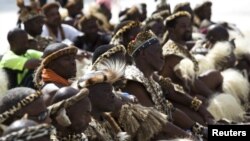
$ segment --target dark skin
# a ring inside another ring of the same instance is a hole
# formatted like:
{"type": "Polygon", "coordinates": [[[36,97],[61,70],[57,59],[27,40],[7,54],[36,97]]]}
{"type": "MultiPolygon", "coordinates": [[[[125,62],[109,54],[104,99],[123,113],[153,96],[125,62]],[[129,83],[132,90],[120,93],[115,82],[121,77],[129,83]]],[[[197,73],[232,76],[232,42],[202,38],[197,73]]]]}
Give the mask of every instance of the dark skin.
{"type": "Polygon", "coordinates": [[[97,120],[101,120],[102,118],[102,113],[105,112],[109,112],[113,111],[115,107],[114,102],[115,100],[115,96],[113,92],[112,93],[113,88],[111,84],[107,83],[99,83],[94,85],[93,85],[89,87],[89,97],[92,104],[92,108],[91,115],[97,120]]]}
{"type": "MultiPolygon", "coordinates": [[[[75,103],[71,106],[66,109],[67,114],[71,122],[71,125],[64,127],[60,125],[55,121],[53,121],[53,123],[56,127],[62,134],[62,135],[66,135],[76,133],[81,133],[85,131],[88,126],[88,125],[91,120],[91,114],[90,116],[91,109],[91,105],[90,101],[88,97],[86,97],[75,103]]],[[[71,87],[62,87],[64,88],[60,88],[55,95],[55,96],[52,101],[54,104],[55,100],[58,101],[69,98],[75,95],[80,91],[71,87]]]]}
{"type": "MultiPolygon", "coordinates": [[[[191,33],[192,33],[191,20],[187,16],[185,17],[180,17],[176,19],[176,25],[172,27],[169,27],[168,30],[170,35],[170,39],[179,44],[185,46],[186,41],[188,41],[192,38],[191,33]]],[[[163,70],[161,70],[161,75],[166,76],[171,78],[174,82],[184,86],[186,86],[182,84],[187,83],[191,84],[193,83],[186,81],[188,80],[184,80],[180,74],[181,73],[177,70],[174,71],[174,66],[175,66],[184,58],[178,57],[175,55],[169,55],[167,58],[165,55],[165,61],[166,61],[164,65],[163,70]],[[173,60],[175,61],[170,61],[173,60]]],[[[195,79],[194,85],[192,87],[192,91],[201,95],[207,98],[213,94],[213,91],[208,87],[204,84],[211,82],[204,82],[199,79],[195,79]]],[[[220,77],[214,82],[221,82],[221,79],[219,79],[220,77]]],[[[209,81],[214,81],[211,79],[209,79],[209,81]]]]}
{"type": "MultiPolygon", "coordinates": [[[[205,122],[213,123],[211,119],[213,119],[212,115],[206,110],[205,106],[207,101],[205,97],[198,95],[198,98],[203,101],[205,105],[201,107],[198,111],[199,112],[195,112],[189,108],[192,100],[194,95],[191,96],[187,94],[178,94],[178,92],[173,89],[169,92],[173,94],[169,94],[165,95],[168,99],[172,100],[172,101],[176,107],[180,108],[182,110],[196,121],[205,125],[205,122]]],[[[176,72],[171,68],[174,68],[175,64],[176,66],[182,58],[178,56],[172,55],[170,55],[165,57],[166,62],[165,63],[163,68],[161,72],[163,72],[161,75],[170,77],[173,81],[173,82],[178,83],[182,82],[179,75],[179,78],[178,76],[178,72],[176,72]]],[[[200,77],[201,80],[198,79],[195,84],[200,87],[198,87],[198,88],[204,91],[206,89],[208,89],[207,91],[211,91],[207,88],[207,86],[210,86],[210,88],[219,89],[220,83],[218,84],[217,82],[222,82],[222,80],[221,74],[217,71],[210,74],[207,74],[200,77]],[[199,82],[202,81],[208,82],[204,84],[210,84],[205,86],[199,84],[199,82]],[[215,80],[221,80],[216,82],[210,80],[214,80],[210,78],[216,78],[215,80]],[[207,80],[209,79],[210,81],[207,80]]]]}
{"type": "Polygon", "coordinates": [[[38,116],[40,116],[45,112],[47,111],[47,108],[43,100],[43,97],[39,97],[39,98],[23,108],[19,111],[17,113],[17,117],[22,117],[26,114],[27,114],[29,119],[33,120],[39,123],[46,123],[50,124],[51,122],[51,120],[49,116],[46,116],[45,119],[41,120],[38,119],[38,116]]]}
{"type": "MultiPolygon", "coordinates": [[[[13,31],[13,33],[15,37],[13,40],[9,41],[11,51],[12,51],[17,55],[22,55],[26,53],[26,52],[29,48],[29,44],[28,37],[26,32],[22,30],[15,30],[17,31],[13,31]]],[[[37,59],[29,59],[29,61],[28,59],[24,65],[24,68],[30,69],[34,69],[38,67],[41,61],[37,59]]]]}
{"type": "Polygon", "coordinates": [[[82,28],[81,29],[81,30],[84,34],[85,35],[83,39],[81,40],[85,40],[86,44],[87,42],[89,46],[94,50],[99,46],[102,44],[103,44],[101,40],[98,39],[100,39],[100,35],[97,33],[101,31],[100,30],[99,27],[97,23],[98,23],[97,19],[94,17],[85,17],[85,20],[80,19],[81,23],[80,23],[82,28]]]}
{"type": "Polygon", "coordinates": [[[46,15],[46,19],[45,22],[48,27],[50,27],[50,28],[55,36],[56,34],[57,36],[58,30],[58,28],[61,24],[61,19],[60,15],[59,10],[57,7],[53,7],[55,8],[52,8],[48,11],[46,15]]]}
{"type": "MultiPolygon", "coordinates": [[[[58,58],[49,63],[47,67],[45,68],[48,68],[52,70],[57,74],[67,80],[71,78],[74,78],[76,74],[76,68],[75,55],[71,54],[72,55],[65,55],[58,58]]],[[[60,84],[52,83],[46,83],[42,90],[45,94],[44,100],[46,101],[46,105],[50,105],[51,100],[55,93],[59,88],[63,87],[65,87],[60,84]]]]}
{"type": "Polygon", "coordinates": [[[192,26],[191,19],[189,17],[185,16],[184,17],[180,17],[176,19],[176,25],[174,27],[170,27],[168,28],[169,32],[170,38],[171,39],[176,42],[180,44],[185,45],[185,42],[191,40],[192,38],[192,28],[191,24],[192,26]]]}
{"type": "Polygon", "coordinates": [[[32,19],[25,22],[24,25],[25,31],[30,35],[34,37],[35,37],[41,34],[42,32],[42,27],[44,24],[44,18],[41,16],[37,16],[39,17],[36,17],[32,19]]]}
{"type": "MultiPolygon", "coordinates": [[[[155,135],[153,140],[166,139],[180,137],[184,136],[189,137],[191,136],[189,135],[184,131],[180,128],[176,126],[170,122],[167,122],[165,126],[164,124],[162,131],[161,131],[156,135],[155,135]]],[[[116,119],[120,118],[119,117],[120,111],[122,107],[122,105],[126,103],[127,102],[123,102],[121,99],[115,98],[115,109],[112,113],[112,116],[116,119]]],[[[148,104],[147,108],[148,107],[152,107],[153,105],[153,103],[151,102],[145,103],[146,105],[148,104]]],[[[136,91],[140,93],[140,90],[142,91],[146,90],[143,88],[144,89],[140,89],[135,88],[136,91]]],[[[138,83],[138,85],[142,85],[140,84],[138,83]]],[[[135,86],[134,84],[132,87],[135,86]]],[[[133,82],[132,80],[131,82],[133,82]]],[[[137,83],[136,81],[135,83],[137,83]]]]}
{"type": "Polygon", "coordinates": [[[150,22],[147,26],[147,30],[152,30],[161,40],[165,31],[165,26],[163,22],[164,21],[158,20],[157,20],[150,22]]]}
{"type": "MultiPolygon", "coordinates": [[[[159,45],[159,42],[155,44],[140,51],[138,56],[134,58],[135,60],[136,65],[143,73],[145,77],[152,77],[154,71],[158,71],[161,70],[164,63],[164,61],[161,51],[162,53],[162,49],[159,45]]],[[[126,86],[123,91],[125,91],[136,96],[141,104],[144,106],[154,106],[154,104],[151,99],[149,94],[146,90],[144,86],[140,85],[137,84],[139,84],[138,82],[128,81],[126,86]]],[[[185,129],[189,128],[195,123],[189,117],[182,112],[178,110],[176,110],[173,114],[176,124],[185,129]],[[187,120],[184,123],[183,120],[177,120],[182,118],[181,117],[186,117],[187,120]]],[[[191,102],[192,99],[189,100],[187,97],[188,100],[187,103],[191,102]]],[[[181,100],[180,100],[180,101],[184,102],[181,100]]]]}
{"type": "Polygon", "coordinates": [[[79,2],[80,3],[76,3],[71,5],[67,7],[68,13],[69,16],[73,18],[77,18],[76,17],[78,14],[83,15],[82,11],[83,9],[83,4],[79,2]]]}

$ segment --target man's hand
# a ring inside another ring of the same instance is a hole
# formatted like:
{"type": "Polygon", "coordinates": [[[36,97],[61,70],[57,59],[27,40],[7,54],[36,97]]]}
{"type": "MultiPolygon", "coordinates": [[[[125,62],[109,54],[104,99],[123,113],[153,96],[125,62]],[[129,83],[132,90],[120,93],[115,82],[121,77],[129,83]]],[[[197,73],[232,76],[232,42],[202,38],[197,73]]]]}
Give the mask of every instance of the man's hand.
{"type": "Polygon", "coordinates": [[[199,115],[200,113],[201,115],[207,124],[215,124],[215,122],[214,118],[210,112],[208,111],[207,110],[204,105],[201,105],[201,106],[198,111],[199,115]]]}

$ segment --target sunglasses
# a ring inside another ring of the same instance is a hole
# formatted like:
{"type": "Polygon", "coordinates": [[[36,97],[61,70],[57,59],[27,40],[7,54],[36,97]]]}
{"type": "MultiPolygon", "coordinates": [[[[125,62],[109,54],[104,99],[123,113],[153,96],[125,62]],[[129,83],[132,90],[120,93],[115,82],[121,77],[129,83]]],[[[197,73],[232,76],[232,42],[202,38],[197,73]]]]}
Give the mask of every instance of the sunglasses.
{"type": "Polygon", "coordinates": [[[28,118],[33,120],[41,122],[45,121],[46,117],[47,119],[48,114],[48,110],[47,110],[45,111],[44,111],[40,113],[36,116],[31,115],[33,116],[29,115],[28,114],[28,118]]]}

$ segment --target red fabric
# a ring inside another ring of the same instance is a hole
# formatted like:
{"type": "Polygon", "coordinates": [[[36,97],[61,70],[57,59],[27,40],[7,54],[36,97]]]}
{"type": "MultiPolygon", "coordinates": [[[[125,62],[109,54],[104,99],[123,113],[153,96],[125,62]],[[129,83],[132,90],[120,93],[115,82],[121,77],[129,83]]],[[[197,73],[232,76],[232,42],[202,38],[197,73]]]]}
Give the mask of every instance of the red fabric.
{"type": "Polygon", "coordinates": [[[54,72],[53,70],[49,69],[43,69],[42,72],[42,78],[44,82],[53,82],[64,85],[64,86],[68,86],[71,84],[68,82],[69,81],[65,79],[54,72]]]}

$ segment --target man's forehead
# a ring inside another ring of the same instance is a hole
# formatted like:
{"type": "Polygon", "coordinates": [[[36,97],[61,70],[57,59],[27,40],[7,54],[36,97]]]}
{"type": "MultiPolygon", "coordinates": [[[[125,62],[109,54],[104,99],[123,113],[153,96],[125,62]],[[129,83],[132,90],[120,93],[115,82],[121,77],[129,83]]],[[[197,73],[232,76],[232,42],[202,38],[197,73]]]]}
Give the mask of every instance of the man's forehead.
{"type": "Polygon", "coordinates": [[[184,23],[191,22],[191,19],[190,18],[186,16],[183,16],[176,19],[176,24],[180,24],[184,23]]]}

